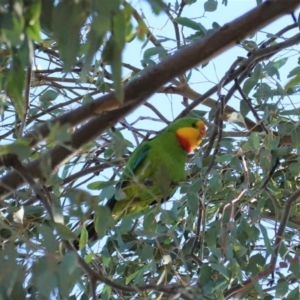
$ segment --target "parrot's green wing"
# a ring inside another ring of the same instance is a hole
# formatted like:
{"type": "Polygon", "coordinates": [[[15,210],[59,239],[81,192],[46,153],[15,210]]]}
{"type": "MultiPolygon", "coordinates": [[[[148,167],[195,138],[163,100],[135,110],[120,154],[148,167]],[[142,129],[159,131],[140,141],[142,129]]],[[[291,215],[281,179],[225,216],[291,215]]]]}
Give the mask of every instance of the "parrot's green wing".
{"type": "MultiPolygon", "coordinates": [[[[135,173],[138,168],[145,160],[151,147],[149,143],[150,139],[148,141],[141,144],[133,153],[129,159],[126,165],[122,175],[119,182],[116,186],[117,190],[120,189],[125,188],[130,182],[130,180],[135,173]]],[[[117,201],[114,196],[107,201],[106,206],[112,211],[117,201]]]]}
{"type": "Polygon", "coordinates": [[[151,147],[149,142],[153,140],[154,139],[151,139],[146,142],[142,143],[131,156],[128,161],[126,165],[122,175],[120,179],[120,184],[121,184],[120,188],[124,187],[124,185],[128,179],[130,179],[135,173],[138,168],[144,161],[147,157],[148,154],[151,147]]]}

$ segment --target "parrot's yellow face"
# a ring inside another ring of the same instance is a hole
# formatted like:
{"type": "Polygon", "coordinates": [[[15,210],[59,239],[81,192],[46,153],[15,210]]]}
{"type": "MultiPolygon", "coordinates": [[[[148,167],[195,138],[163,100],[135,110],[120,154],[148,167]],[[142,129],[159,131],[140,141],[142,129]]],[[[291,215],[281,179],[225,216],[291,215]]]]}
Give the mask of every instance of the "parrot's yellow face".
{"type": "Polygon", "coordinates": [[[201,143],[202,139],[206,134],[206,127],[203,121],[201,120],[191,124],[190,127],[185,127],[179,128],[176,132],[177,137],[181,145],[181,146],[185,151],[190,152],[194,150],[201,143]]]}

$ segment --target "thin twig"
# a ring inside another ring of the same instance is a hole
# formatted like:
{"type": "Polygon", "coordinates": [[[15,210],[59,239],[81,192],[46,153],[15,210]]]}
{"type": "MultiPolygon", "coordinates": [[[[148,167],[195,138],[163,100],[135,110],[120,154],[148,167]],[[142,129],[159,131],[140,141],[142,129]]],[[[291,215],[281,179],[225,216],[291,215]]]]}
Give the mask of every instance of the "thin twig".
{"type": "Polygon", "coordinates": [[[237,79],[235,79],[235,84],[243,100],[246,104],[250,110],[253,114],[256,119],[257,123],[261,126],[266,133],[267,135],[269,132],[262,121],[259,117],[257,112],[254,108],[251,103],[242,90],[239,83],[237,79]]]}
{"type": "Polygon", "coordinates": [[[25,100],[25,105],[24,103],[25,109],[23,117],[22,115],[23,119],[21,120],[21,124],[19,130],[19,136],[22,136],[23,134],[24,129],[26,125],[26,121],[28,113],[30,107],[29,102],[30,104],[30,94],[31,82],[32,68],[32,64],[31,62],[28,66],[26,74],[26,79],[25,96],[24,94],[25,100]]]}

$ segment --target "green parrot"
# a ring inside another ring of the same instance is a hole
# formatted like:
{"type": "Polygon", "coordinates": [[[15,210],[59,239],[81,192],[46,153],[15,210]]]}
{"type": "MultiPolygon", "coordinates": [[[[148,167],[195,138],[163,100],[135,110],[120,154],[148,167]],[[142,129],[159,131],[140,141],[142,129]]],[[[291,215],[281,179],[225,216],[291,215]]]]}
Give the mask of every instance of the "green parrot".
{"type": "MultiPolygon", "coordinates": [[[[112,216],[116,221],[126,216],[142,211],[150,205],[157,203],[161,203],[167,200],[173,195],[176,190],[178,183],[186,179],[185,166],[188,153],[194,150],[201,142],[206,133],[206,128],[203,121],[195,118],[187,117],[176,120],[155,137],[140,144],[131,155],[116,187],[117,191],[122,191],[123,199],[117,200],[113,197],[107,201],[106,205],[111,211],[112,216]]],[[[94,224],[92,223],[86,226],[90,240],[95,240],[96,234],[94,224]]]]}

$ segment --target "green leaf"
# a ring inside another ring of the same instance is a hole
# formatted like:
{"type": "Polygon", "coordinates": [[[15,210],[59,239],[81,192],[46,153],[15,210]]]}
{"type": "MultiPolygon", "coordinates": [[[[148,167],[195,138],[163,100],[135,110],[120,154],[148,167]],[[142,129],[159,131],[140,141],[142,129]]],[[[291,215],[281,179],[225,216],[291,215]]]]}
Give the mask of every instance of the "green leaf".
{"type": "Polygon", "coordinates": [[[115,192],[116,192],[116,188],[112,185],[109,185],[103,188],[102,189],[101,193],[100,193],[99,197],[101,200],[108,199],[109,199],[114,196],[115,192]]]}
{"type": "Polygon", "coordinates": [[[121,57],[123,49],[125,43],[126,29],[126,22],[125,17],[123,12],[120,12],[120,13],[113,17],[113,34],[115,45],[113,56],[113,61],[111,62],[112,70],[112,75],[114,82],[114,86],[116,95],[120,102],[122,103],[123,99],[123,93],[122,78],[122,74],[121,70],[122,66],[121,57]]]}
{"type": "Polygon", "coordinates": [[[60,223],[54,223],[54,225],[59,235],[62,239],[69,240],[76,240],[78,238],[74,232],[73,232],[66,226],[60,223]]]}
{"type": "Polygon", "coordinates": [[[278,69],[285,65],[288,59],[288,57],[286,57],[281,59],[280,59],[273,62],[273,66],[277,69],[278,69]]]}
{"type": "Polygon", "coordinates": [[[40,20],[39,22],[41,11],[41,1],[32,1],[30,5],[29,7],[28,5],[25,15],[25,17],[27,25],[25,30],[28,35],[32,40],[39,41],[41,40],[40,35],[41,31],[40,24],[40,20]]]}
{"type": "Polygon", "coordinates": [[[294,129],[294,124],[293,124],[290,122],[281,122],[277,125],[278,129],[278,132],[280,136],[289,135],[294,129]]]}
{"type": "Polygon", "coordinates": [[[299,116],[300,114],[300,108],[295,108],[293,109],[281,111],[278,113],[283,116],[288,116],[292,115],[299,116]]]}
{"type": "Polygon", "coordinates": [[[290,71],[287,77],[289,78],[297,75],[300,74],[300,66],[298,66],[296,67],[290,71]]]}
{"type": "Polygon", "coordinates": [[[198,168],[202,168],[203,164],[202,162],[202,158],[200,157],[198,152],[196,152],[194,156],[194,162],[198,168]]]}
{"type": "Polygon", "coordinates": [[[84,104],[89,103],[94,101],[93,97],[89,94],[86,94],[82,99],[82,104],[84,104]]]}
{"type": "Polygon", "coordinates": [[[203,184],[203,179],[201,178],[194,178],[196,179],[192,179],[191,182],[192,183],[189,187],[188,193],[193,193],[197,195],[203,184]]]}
{"type": "Polygon", "coordinates": [[[220,174],[214,173],[211,178],[209,182],[209,186],[211,190],[216,191],[220,190],[222,187],[222,176],[220,174]]]}
{"type": "Polygon", "coordinates": [[[192,117],[201,119],[202,118],[208,113],[207,111],[197,110],[194,110],[190,111],[187,115],[187,117],[192,117]]]}
{"type": "Polygon", "coordinates": [[[114,17],[114,32],[118,32],[118,34],[112,35],[105,45],[102,55],[104,62],[111,64],[112,70],[112,76],[114,83],[114,85],[116,96],[121,103],[123,102],[123,88],[121,78],[122,74],[121,73],[121,56],[123,48],[125,41],[125,22],[123,14],[120,13],[119,15],[114,17]]]}
{"type": "Polygon", "coordinates": [[[248,236],[250,241],[254,241],[258,240],[260,233],[259,229],[254,225],[250,226],[248,233],[248,236]]]}
{"type": "Polygon", "coordinates": [[[48,137],[48,141],[52,141],[56,143],[60,142],[61,143],[65,143],[70,141],[71,137],[69,129],[70,129],[69,125],[67,124],[66,124],[62,126],[59,124],[57,123],[48,127],[50,127],[50,133],[48,137]]]}
{"type": "Polygon", "coordinates": [[[49,262],[47,267],[44,268],[44,272],[39,273],[36,280],[36,284],[38,288],[40,298],[45,298],[45,299],[49,298],[55,289],[57,289],[58,281],[57,275],[54,271],[49,268],[50,262],[49,262]]]}
{"type": "Polygon", "coordinates": [[[266,261],[265,261],[264,257],[260,254],[255,254],[250,257],[249,262],[247,267],[247,271],[251,272],[252,276],[255,276],[256,274],[264,269],[266,261]]]}
{"type": "Polygon", "coordinates": [[[12,61],[12,66],[9,72],[8,79],[7,92],[9,96],[11,99],[16,111],[17,115],[20,120],[23,120],[24,115],[25,111],[25,100],[23,96],[23,92],[26,75],[25,70],[25,66],[21,59],[20,54],[21,50],[17,51],[19,52],[15,51],[12,61]]]}
{"type": "Polygon", "coordinates": [[[268,252],[266,252],[270,255],[273,254],[273,249],[270,242],[270,237],[269,239],[268,233],[265,227],[261,224],[259,224],[259,226],[262,236],[263,234],[264,241],[264,245],[265,245],[268,252]]]}
{"type": "Polygon", "coordinates": [[[204,286],[212,280],[213,271],[209,265],[205,264],[201,266],[200,271],[199,283],[202,285],[200,286],[204,286]]]}
{"type": "Polygon", "coordinates": [[[222,163],[226,162],[230,162],[234,156],[231,154],[222,154],[224,155],[220,155],[216,157],[216,161],[222,163]]]}
{"type": "Polygon", "coordinates": [[[227,268],[223,265],[218,263],[211,263],[211,268],[219,272],[228,280],[229,280],[229,272],[227,268]]]}
{"type": "Polygon", "coordinates": [[[264,172],[268,172],[274,164],[272,161],[273,158],[271,154],[270,150],[264,149],[262,149],[259,154],[260,154],[260,162],[261,166],[264,171],[264,172]]]}
{"type": "Polygon", "coordinates": [[[157,226],[157,224],[155,218],[156,214],[155,210],[152,210],[144,216],[143,225],[144,230],[153,231],[155,231],[157,226]]]}
{"type": "Polygon", "coordinates": [[[250,40],[246,40],[242,42],[242,45],[244,49],[248,51],[252,51],[258,48],[257,44],[256,43],[256,42],[250,40]]]}
{"type": "Polygon", "coordinates": [[[107,285],[106,284],[101,292],[101,297],[103,300],[107,300],[111,299],[111,297],[112,287],[107,285]]]}
{"type": "Polygon", "coordinates": [[[184,17],[177,17],[179,18],[174,18],[173,21],[174,22],[176,23],[184,26],[195,30],[198,31],[201,29],[198,23],[188,18],[184,17]]]}
{"type": "Polygon", "coordinates": [[[103,248],[102,253],[101,251],[102,256],[102,260],[104,265],[107,267],[109,267],[109,265],[112,259],[111,256],[106,248],[103,248]]]}
{"type": "Polygon", "coordinates": [[[41,102],[49,102],[54,100],[58,97],[59,93],[56,91],[52,89],[49,89],[47,90],[41,94],[40,99],[41,102]]]}
{"type": "Polygon", "coordinates": [[[118,189],[115,193],[114,197],[117,201],[122,200],[126,198],[126,194],[122,189],[118,189]]]}
{"type": "Polygon", "coordinates": [[[246,81],[245,81],[242,89],[246,96],[248,96],[251,91],[257,83],[258,81],[259,80],[253,77],[248,78],[246,81]]]}
{"type": "Polygon", "coordinates": [[[207,242],[208,247],[212,248],[216,248],[216,245],[218,237],[220,233],[219,228],[214,227],[210,227],[206,232],[205,239],[206,244],[207,242]]]}
{"type": "Polygon", "coordinates": [[[292,300],[299,299],[300,297],[299,286],[298,286],[290,292],[285,299],[286,300],[292,300]]]}
{"type": "Polygon", "coordinates": [[[299,129],[298,127],[294,129],[291,133],[291,138],[294,145],[299,145],[300,143],[300,127],[299,129]]]}
{"type": "Polygon", "coordinates": [[[253,96],[256,98],[261,99],[267,99],[272,96],[272,90],[270,86],[266,83],[262,83],[260,84],[259,84],[256,92],[253,96]]]}
{"type": "Polygon", "coordinates": [[[110,209],[104,206],[100,206],[95,209],[95,215],[94,219],[96,232],[98,233],[99,238],[102,238],[106,233],[108,229],[114,226],[115,222],[116,221],[112,218],[110,209]]]}
{"type": "Polygon", "coordinates": [[[268,73],[269,76],[273,77],[275,75],[278,77],[276,78],[280,80],[280,74],[278,70],[287,62],[288,58],[282,58],[282,59],[272,62],[273,61],[268,62],[268,63],[263,70],[263,71],[268,73]]]}
{"type": "Polygon", "coordinates": [[[261,77],[262,70],[262,66],[261,64],[257,64],[255,68],[254,69],[253,74],[252,72],[251,79],[253,76],[253,79],[258,81],[261,77]]]}
{"type": "Polygon", "coordinates": [[[248,105],[247,105],[245,101],[241,100],[243,101],[240,101],[240,112],[242,116],[243,117],[245,118],[248,113],[249,113],[250,109],[248,105]]]}
{"type": "Polygon", "coordinates": [[[153,255],[154,249],[151,245],[145,244],[143,247],[138,249],[137,254],[143,262],[144,261],[145,261],[153,259],[153,255]]]}
{"type": "Polygon", "coordinates": [[[109,133],[112,137],[114,153],[116,157],[122,159],[125,154],[129,152],[128,151],[127,147],[131,147],[133,146],[131,142],[125,139],[122,134],[119,130],[115,130],[110,132],[109,133]]]}
{"type": "Polygon", "coordinates": [[[237,158],[239,157],[234,156],[231,161],[230,164],[235,170],[241,172],[242,170],[241,164],[239,159],[237,158]]]}
{"type": "Polygon", "coordinates": [[[165,4],[163,0],[148,0],[148,2],[151,6],[152,9],[155,14],[159,14],[160,12],[165,10],[168,9],[167,5],[165,4]]]}
{"type": "Polygon", "coordinates": [[[61,57],[64,63],[64,70],[69,71],[76,61],[77,56],[80,48],[80,31],[88,14],[89,8],[86,1],[59,1],[55,7],[53,11],[52,27],[53,29],[54,35],[58,42],[58,46],[61,57]]]}
{"type": "Polygon", "coordinates": [[[147,271],[148,267],[149,266],[145,266],[141,268],[135,272],[130,275],[126,277],[125,283],[126,285],[131,282],[131,281],[135,279],[135,282],[136,284],[143,275],[146,269],[147,271]]]}
{"type": "Polygon", "coordinates": [[[187,193],[187,202],[188,206],[190,209],[190,210],[193,214],[197,213],[199,204],[199,199],[197,194],[195,193],[187,193]]]}
{"type": "Polygon", "coordinates": [[[4,155],[9,153],[13,153],[17,155],[20,161],[21,161],[29,157],[30,156],[32,151],[30,147],[28,147],[28,141],[20,139],[21,140],[17,140],[15,143],[8,145],[4,146],[0,146],[0,155],[4,155]]]}
{"type": "Polygon", "coordinates": [[[156,64],[156,62],[148,58],[144,58],[146,59],[142,59],[141,62],[142,66],[145,68],[149,66],[149,67],[157,65],[156,64]]]}
{"type": "Polygon", "coordinates": [[[88,254],[84,257],[84,261],[88,264],[91,262],[94,257],[94,253],[92,252],[88,254]]]}
{"type": "Polygon", "coordinates": [[[248,140],[250,145],[254,147],[255,149],[259,149],[260,147],[260,139],[258,134],[254,132],[252,132],[248,140]]]}
{"type": "Polygon", "coordinates": [[[272,149],[270,150],[277,149],[280,141],[280,137],[273,135],[266,135],[264,140],[264,144],[266,149],[272,149]]]}
{"type": "MultiPolygon", "coordinates": [[[[36,220],[37,220],[38,217],[40,217],[45,214],[45,208],[42,206],[24,206],[24,218],[29,219],[27,218],[32,218],[36,220]]],[[[19,207],[10,207],[6,210],[11,214],[19,210],[19,207]]]]}
{"type": "Polygon", "coordinates": [[[92,182],[87,185],[87,188],[91,190],[101,190],[107,187],[109,187],[115,184],[115,182],[109,181],[94,181],[96,182],[92,182]]]}
{"type": "Polygon", "coordinates": [[[38,233],[40,234],[42,238],[41,239],[43,246],[47,249],[48,253],[54,253],[57,251],[58,245],[58,244],[53,233],[53,228],[48,225],[45,222],[44,224],[40,224],[37,228],[38,233]]]}
{"type": "Polygon", "coordinates": [[[158,186],[160,190],[161,194],[164,199],[167,199],[169,195],[170,187],[172,183],[170,177],[170,175],[167,170],[166,164],[162,162],[160,162],[160,164],[156,167],[158,168],[157,172],[158,186]]]}
{"type": "Polygon", "coordinates": [[[216,10],[218,5],[218,2],[215,0],[209,0],[205,2],[204,5],[204,10],[208,12],[212,12],[216,10]]]}
{"type": "Polygon", "coordinates": [[[293,78],[285,85],[285,89],[287,89],[292,88],[300,83],[300,73],[298,74],[293,78]]]}
{"type": "Polygon", "coordinates": [[[299,258],[296,254],[292,259],[292,261],[289,268],[289,271],[293,273],[297,279],[300,279],[300,265],[299,258]]]}
{"type": "Polygon", "coordinates": [[[79,246],[79,250],[83,249],[88,242],[88,231],[87,231],[85,226],[82,226],[80,234],[79,246]]]}
{"type": "Polygon", "coordinates": [[[166,57],[167,55],[167,51],[162,47],[152,47],[154,48],[149,48],[146,50],[145,51],[143,56],[145,60],[146,59],[152,57],[156,55],[159,55],[159,57],[166,57]]]}
{"type": "Polygon", "coordinates": [[[277,281],[276,286],[276,292],[275,294],[278,299],[283,297],[288,291],[289,290],[289,286],[287,282],[284,278],[281,278],[277,281]]]}
{"type": "Polygon", "coordinates": [[[109,18],[99,18],[101,17],[94,19],[91,25],[91,29],[88,34],[87,39],[85,54],[85,60],[84,64],[83,73],[84,75],[88,71],[92,62],[96,52],[101,46],[103,42],[106,31],[110,28],[110,22],[109,18]],[[99,28],[100,28],[104,31],[103,32],[99,32],[99,28]],[[94,28],[96,27],[97,29],[94,28]]]}
{"type": "MultiPolygon", "coordinates": [[[[2,10],[1,17],[1,29],[4,41],[10,42],[9,43],[9,45],[14,47],[17,46],[18,48],[23,41],[23,37],[24,37],[23,32],[25,21],[20,3],[15,3],[14,9],[8,10],[7,9],[7,8],[2,10]]],[[[26,41],[28,37],[25,37],[26,41]]]]}
{"type": "Polygon", "coordinates": [[[300,163],[298,162],[293,163],[289,164],[289,169],[291,173],[292,176],[298,176],[300,172],[300,163]]]}
{"type": "Polygon", "coordinates": [[[78,268],[77,257],[76,253],[72,252],[67,252],[63,257],[63,258],[60,264],[58,273],[60,278],[59,282],[60,292],[61,296],[65,299],[70,299],[69,296],[69,292],[73,287],[73,281],[76,281],[77,278],[74,278],[74,274],[75,272],[78,268]],[[65,279],[68,278],[68,280],[65,279]]]}
{"type": "Polygon", "coordinates": [[[118,14],[120,10],[120,0],[113,0],[109,1],[103,0],[92,0],[93,10],[91,26],[91,28],[87,36],[86,49],[85,54],[85,65],[83,71],[86,73],[89,69],[95,54],[99,49],[103,43],[106,33],[111,30],[113,25],[112,20],[112,16],[118,14]]]}

